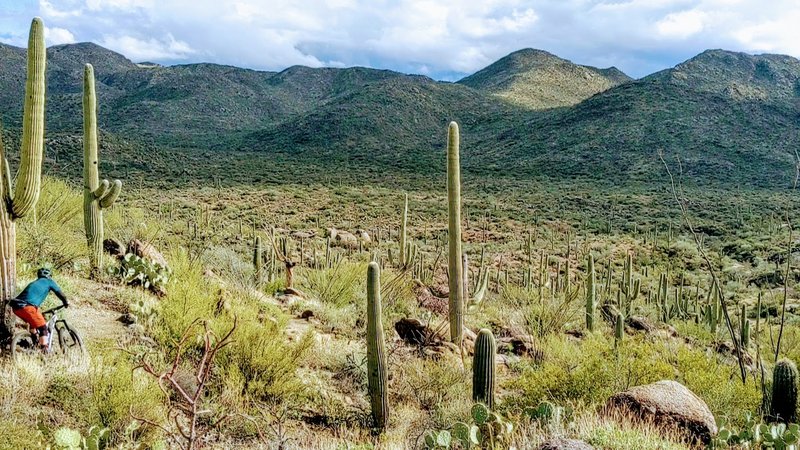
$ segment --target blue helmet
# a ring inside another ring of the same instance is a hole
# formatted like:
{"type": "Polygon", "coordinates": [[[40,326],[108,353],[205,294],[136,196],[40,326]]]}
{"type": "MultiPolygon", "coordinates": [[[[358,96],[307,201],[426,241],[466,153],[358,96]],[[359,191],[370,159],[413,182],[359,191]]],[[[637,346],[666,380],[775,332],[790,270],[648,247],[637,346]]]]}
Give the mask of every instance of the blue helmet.
{"type": "Polygon", "coordinates": [[[40,268],[37,272],[37,277],[40,278],[50,278],[52,273],[50,269],[44,268],[40,268]]]}

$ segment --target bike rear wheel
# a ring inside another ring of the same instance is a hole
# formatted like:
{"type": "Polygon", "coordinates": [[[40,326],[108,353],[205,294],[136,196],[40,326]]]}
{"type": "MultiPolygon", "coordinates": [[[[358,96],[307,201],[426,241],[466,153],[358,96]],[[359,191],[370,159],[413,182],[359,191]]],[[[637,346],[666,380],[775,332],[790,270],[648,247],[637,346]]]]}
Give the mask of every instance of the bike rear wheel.
{"type": "Polygon", "coordinates": [[[12,336],[11,347],[11,351],[12,357],[15,362],[19,361],[21,358],[31,356],[37,356],[41,354],[37,340],[33,337],[31,333],[27,331],[19,331],[12,336]]]}

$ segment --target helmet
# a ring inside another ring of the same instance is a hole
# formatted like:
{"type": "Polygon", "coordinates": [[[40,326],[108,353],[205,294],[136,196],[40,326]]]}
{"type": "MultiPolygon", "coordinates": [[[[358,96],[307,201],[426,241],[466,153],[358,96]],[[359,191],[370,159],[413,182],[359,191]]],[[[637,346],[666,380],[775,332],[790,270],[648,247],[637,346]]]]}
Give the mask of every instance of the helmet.
{"type": "Polygon", "coordinates": [[[50,278],[51,276],[51,270],[47,268],[40,268],[37,272],[37,277],[40,278],[50,278]]]}

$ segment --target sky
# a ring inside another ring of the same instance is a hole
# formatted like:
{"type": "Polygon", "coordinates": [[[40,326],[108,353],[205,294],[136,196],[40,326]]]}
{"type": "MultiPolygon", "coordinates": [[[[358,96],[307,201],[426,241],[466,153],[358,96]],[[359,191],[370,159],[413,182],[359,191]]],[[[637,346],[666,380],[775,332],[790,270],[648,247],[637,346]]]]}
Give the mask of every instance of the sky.
{"type": "Polygon", "coordinates": [[[135,62],[147,61],[167,64],[210,62],[277,72],[293,65],[339,67],[362,66],[426,75],[438,80],[457,80],[484,67],[510,53],[523,48],[539,48],[580,64],[602,67],[614,66],[637,78],[673,66],[711,47],[751,53],[779,53],[800,57],[800,0],[290,0],[0,0],[0,42],[24,47],[31,18],[41,16],[46,24],[46,45],[91,41],[122,54],[135,62]]]}

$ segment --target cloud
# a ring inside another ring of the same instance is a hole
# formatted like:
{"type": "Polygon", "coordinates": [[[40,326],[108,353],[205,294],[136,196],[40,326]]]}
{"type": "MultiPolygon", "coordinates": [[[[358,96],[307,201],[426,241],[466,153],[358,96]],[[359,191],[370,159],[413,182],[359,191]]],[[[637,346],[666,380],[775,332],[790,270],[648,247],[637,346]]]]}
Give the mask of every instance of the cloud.
{"type": "Polygon", "coordinates": [[[314,66],[361,65],[416,73],[425,72],[436,78],[454,79],[473,72],[511,52],[525,47],[540,48],[582,64],[614,65],[638,77],[676,64],[708,48],[785,53],[800,57],[800,35],[795,24],[800,22],[800,4],[795,0],[511,0],[304,0],[51,0],[0,0],[0,28],[7,32],[0,39],[18,42],[21,30],[6,24],[12,19],[25,25],[32,15],[41,15],[49,27],[70,33],[52,31],[52,38],[68,42],[72,36],[106,45],[132,59],[169,63],[206,61],[276,71],[295,64],[314,66]]]}
{"type": "Polygon", "coordinates": [[[684,39],[703,31],[705,14],[704,12],[693,10],[675,13],[671,13],[656,24],[657,29],[659,34],[663,36],[684,39]]]}
{"type": "Polygon", "coordinates": [[[51,45],[70,44],[76,42],[74,35],[68,30],[63,28],[53,28],[45,26],[44,32],[45,40],[48,46],[51,45]]]}
{"type": "Polygon", "coordinates": [[[144,61],[173,60],[184,59],[195,51],[185,42],[176,40],[171,34],[168,34],[165,39],[159,40],[154,38],[146,39],[141,39],[131,36],[108,36],[101,41],[100,45],[123,54],[134,61],[140,62],[144,61]]]}

